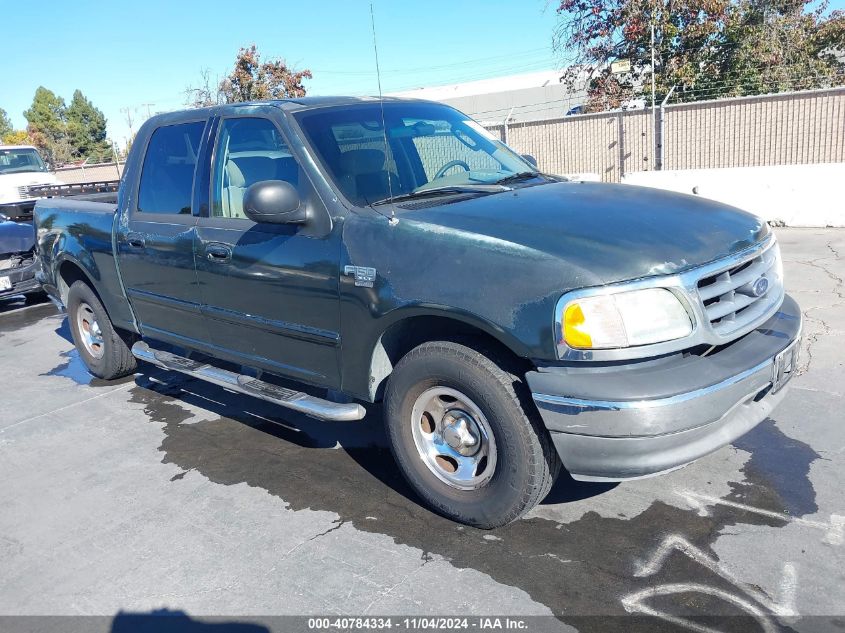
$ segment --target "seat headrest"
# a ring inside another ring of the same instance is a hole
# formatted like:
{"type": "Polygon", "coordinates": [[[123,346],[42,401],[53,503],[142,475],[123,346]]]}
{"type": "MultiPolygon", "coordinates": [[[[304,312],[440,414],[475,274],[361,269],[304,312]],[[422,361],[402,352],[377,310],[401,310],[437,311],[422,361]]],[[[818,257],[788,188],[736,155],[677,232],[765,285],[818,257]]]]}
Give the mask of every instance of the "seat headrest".
{"type": "Polygon", "coordinates": [[[385,152],[375,149],[358,149],[356,150],[351,150],[341,154],[341,167],[344,173],[353,176],[357,176],[365,174],[371,174],[385,171],[385,152]]]}
{"type": "Polygon", "coordinates": [[[244,175],[235,163],[229,160],[226,164],[226,168],[230,187],[244,187],[246,182],[244,175]]]}
{"type": "Polygon", "coordinates": [[[246,181],[252,183],[267,180],[277,179],[277,161],[266,156],[252,156],[248,157],[239,157],[231,161],[236,163],[246,181]]]}

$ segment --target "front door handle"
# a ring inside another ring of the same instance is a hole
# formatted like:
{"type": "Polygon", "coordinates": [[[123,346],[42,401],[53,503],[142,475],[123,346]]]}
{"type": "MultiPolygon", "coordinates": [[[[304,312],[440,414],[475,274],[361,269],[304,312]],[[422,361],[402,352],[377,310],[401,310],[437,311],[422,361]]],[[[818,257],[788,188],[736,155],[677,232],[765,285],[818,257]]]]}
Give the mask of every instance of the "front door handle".
{"type": "Polygon", "coordinates": [[[130,247],[135,248],[145,248],[145,239],[141,234],[137,233],[127,233],[127,243],[130,247]]]}
{"type": "Polygon", "coordinates": [[[232,256],[232,248],[228,245],[217,243],[213,243],[206,246],[205,250],[208,260],[217,263],[225,263],[230,261],[232,256]]]}

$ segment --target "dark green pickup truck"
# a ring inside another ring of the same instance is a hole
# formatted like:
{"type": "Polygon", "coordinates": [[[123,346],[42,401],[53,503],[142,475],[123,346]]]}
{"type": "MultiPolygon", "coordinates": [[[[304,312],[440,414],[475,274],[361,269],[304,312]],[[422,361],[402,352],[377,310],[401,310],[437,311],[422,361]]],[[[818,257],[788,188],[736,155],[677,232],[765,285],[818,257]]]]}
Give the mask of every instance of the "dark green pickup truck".
{"type": "Polygon", "coordinates": [[[562,465],[578,480],[624,480],[670,471],[726,445],[764,419],[779,402],[796,363],[802,316],[795,302],[784,294],[779,246],[765,222],[742,211],[703,199],[644,188],[572,181],[541,173],[530,157],[518,155],[464,114],[438,103],[394,99],[306,98],[272,102],[230,105],[155,116],[145,123],[134,142],[118,195],[112,203],[58,197],[39,201],[35,209],[41,284],[67,308],[73,339],[92,375],[111,380],[135,371],[137,358],[328,421],[347,423],[364,417],[362,402],[383,401],[384,420],[395,458],[415,491],[437,512],[488,529],[519,518],[545,497],[562,465]]]}

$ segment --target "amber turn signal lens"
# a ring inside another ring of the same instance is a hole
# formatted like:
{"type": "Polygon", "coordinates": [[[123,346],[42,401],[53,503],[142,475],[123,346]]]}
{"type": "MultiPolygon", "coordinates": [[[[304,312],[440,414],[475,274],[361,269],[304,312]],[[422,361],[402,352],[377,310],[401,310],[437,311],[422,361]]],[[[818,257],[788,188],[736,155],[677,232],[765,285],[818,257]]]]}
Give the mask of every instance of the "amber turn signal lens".
{"type": "Polygon", "coordinates": [[[581,306],[577,303],[572,303],[565,309],[564,320],[564,338],[568,345],[575,348],[592,348],[592,339],[590,335],[582,329],[586,320],[581,306]]]}

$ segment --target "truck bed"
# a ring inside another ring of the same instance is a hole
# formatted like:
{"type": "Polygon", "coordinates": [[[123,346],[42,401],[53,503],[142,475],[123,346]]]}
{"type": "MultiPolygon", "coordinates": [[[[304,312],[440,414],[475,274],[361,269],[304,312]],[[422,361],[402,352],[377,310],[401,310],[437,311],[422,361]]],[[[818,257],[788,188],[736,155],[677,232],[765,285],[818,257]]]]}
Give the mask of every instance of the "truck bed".
{"type": "Polygon", "coordinates": [[[76,266],[84,271],[88,278],[96,281],[97,292],[108,312],[117,318],[129,310],[120,283],[112,243],[112,234],[117,206],[116,202],[101,202],[80,197],[54,197],[38,199],[34,208],[35,223],[38,228],[39,256],[43,275],[40,281],[50,293],[66,291],[68,287],[61,288],[62,265],[76,266]]]}
{"type": "Polygon", "coordinates": [[[115,179],[110,181],[96,181],[87,183],[54,185],[30,188],[32,195],[42,198],[60,198],[116,204],[120,181],[115,179]]]}

